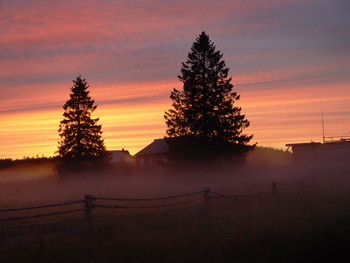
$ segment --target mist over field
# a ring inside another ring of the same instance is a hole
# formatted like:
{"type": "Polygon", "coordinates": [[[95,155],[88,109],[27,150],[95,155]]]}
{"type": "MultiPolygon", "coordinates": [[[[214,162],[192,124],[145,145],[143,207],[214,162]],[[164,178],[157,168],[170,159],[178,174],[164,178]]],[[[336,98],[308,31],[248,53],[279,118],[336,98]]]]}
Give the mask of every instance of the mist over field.
{"type": "Polygon", "coordinates": [[[335,184],[340,180],[350,181],[347,177],[349,166],[345,163],[315,163],[311,161],[300,164],[296,164],[293,160],[292,154],[278,150],[259,147],[249,154],[244,164],[226,166],[220,165],[188,167],[154,167],[118,166],[98,172],[87,172],[83,174],[59,177],[56,172],[54,163],[40,164],[22,164],[0,170],[0,207],[18,206],[35,203],[45,203],[81,199],[85,194],[113,197],[157,197],[172,194],[178,194],[210,188],[227,195],[251,193],[271,190],[272,182],[289,183],[298,183],[302,181],[307,184],[318,182],[328,186],[335,184]]]}
{"type": "MultiPolygon", "coordinates": [[[[98,206],[93,213],[93,220],[18,228],[5,228],[17,223],[55,222],[57,220],[80,220],[84,218],[84,211],[74,214],[26,220],[15,222],[1,222],[0,235],[0,251],[5,262],[226,262],[346,262],[347,254],[345,250],[350,239],[348,223],[350,216],[348,209],[350,204],[349,191],[350,187],[349,164],[337,161],[317,162],[311,159],[300,163],[296,162],[291,154],[271,149],[257,147],[247,158],[245,164],[228,166],[206,165],[191,167],[143,167],[121,166],[94,173],[59,177],[54,170],[55,163],[17,165],[0,170],[0,209],[42,205],[83,199],[86,194],[101,197],[134,198],[154,198],[193,192],[209,187],[215,192],[229,197],[220,199],[210,199],[209,204],[205,205],[202,200],[195,206],[166,212],[154,213],[143,210],[99,210],[98,206]],[[293,184],[292,190],[283,185],[277,185],[278,191],[272,192],[272,182],[293,184]],[[102,217],[105,211],[119,215],[112,217],[102,217]],[[248,195],[242,198],[236,198],[235,195],[248,195]],[[249,195],[262,192],[264,195],[249,195]]],[[[41,212],[40,209],[2,213],[1,217],[20,216],[41,212]]],[[[53,212],[68,209],[64,207],[54,207],[44,211],[53,212]]],[[[82,208],[84,204],[80,203],[71,208],[82,208]]],[[[105,201],[95,201],[98,205],[105,201]]],[[[152,201],[150,205],[158,204],[152,201]]]]}

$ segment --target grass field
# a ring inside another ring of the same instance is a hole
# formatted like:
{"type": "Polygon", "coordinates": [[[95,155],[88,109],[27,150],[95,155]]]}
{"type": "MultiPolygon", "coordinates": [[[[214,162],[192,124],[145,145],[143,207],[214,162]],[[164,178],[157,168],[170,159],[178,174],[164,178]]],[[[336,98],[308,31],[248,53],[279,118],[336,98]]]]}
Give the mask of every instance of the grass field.
{"type": "Polygon", "coordinates": [[[54,177],[42,178],[29,181],[8,182],[0,184],[1,194],[0,208],[22,206],[72,200],[87,194],[123,197],[156,197],[202,189],[204,185],[228,196],[270,190],[272,181],[296,183],[303,179],[304,187],[297,189],[279,191],[252,197],[215,199],[210,200],[208,207],[204,205],[170,212],[114,217],[95,217],[91,222],[81,222],[13,229],[0,229],[0,244],[1,262],[348,262],[348,246],[350,242],[350,180],[348,169],[343,167],[289,167],[284,165],[273,170],[257,164],[255,169],[250,168],[233,173],[205,176],[203,170],[192,177],[185,173],[177,176],[161,170],[146,174],[130,170],[111,177],[83,179],[79,178],[62,181],[54,177]]]}
{"type": "Polygon", "coordinates": [[[3,231],[1,238],[1,253],[3,262],[347,262],[347,249],[350,239],[349,212],[350,198],[341,194],[331,195],[316,193],[310,194],[296,193],[279,193],[274,196],[268,195],[263,198],[248,198],[244,200],[227,199],[223,200],[213,200],[208,207],[191,208],[179,211],[149,215],[143,215],[113,218],[95,218],[92,222],[53,226],[10,230],[3,231]]]}

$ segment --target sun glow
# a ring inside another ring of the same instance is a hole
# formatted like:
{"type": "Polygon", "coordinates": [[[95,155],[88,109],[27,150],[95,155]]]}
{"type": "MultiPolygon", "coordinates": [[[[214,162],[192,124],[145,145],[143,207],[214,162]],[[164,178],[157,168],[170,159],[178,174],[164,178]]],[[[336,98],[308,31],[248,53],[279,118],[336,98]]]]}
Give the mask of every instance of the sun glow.
{"type": "MultiPolygon", "coordinates": [[[[350,92],[345,84],[339,84],[331,91],[325,86],[266,91],[260,92],[256,90],[250,91],[237,85],[238,92],[242,97],[236,104],[242,107],[242,112],[252,124],[244,133],[254,134],[253,142],[257,142],[260,145],[282,148],[288,143],[299,142],[320,141],[322,137],[321,122],[321,111],[325,111],[326,134],[336,136],[345,134],[347,130],[346,123],[350,122],[349,112],[350,110],[347,103],[350,99],[350,92]]],[[[155,139],[164,137],[166,128],[163,113],[171,107],[171,100],[165,94],[170,94],[172,87],[180,86],[173,82],[164,82],[162,88],[162,83],[144,85],[145,89],[141,97],[134,93],[128,93],[134,85],[123,86],[119,85],[113,89],[108,86],[104,89],[102,85],[90,84],[91,95],[95,100],[98,106],[93,114],[93,118],[100,118],[99,122],[102,126],[103,136],[108,150],[127,149],[133,155],[155,139]],[[123,92],[117,97],[118,90],[123,92]]],[[[0,121],[1,147],[0,158],[16,158],[42,156],[53,156],[57,149],[57,143],[60,139],[58,132],[59,123],[62,118],[63,110],[61,106],[50,106],[39,110],[19,110],[2,114],[0,121]]],[[[64,89],[67,94],[54,98],[47,97],[47,104],[59,104],[58,99],[62,100],[61,105],[68,98],[69,86],[64,89]]],[[[28,106],[28,100],[22,104],[17,104],[19,108],[28,106]]]]}
{"type": "Polygon", "coordinates": [[[176,77],[197,34],[205,30],[222,53],[234,86],[241,98],[237,103],[252,125],[244,133],[254,135],[253,141],[260,145],[281,148],[287,143],[317,141],[322,140],[321,110],[324,114],[326,136],[349,136],[350,115],[349,48],[348,41],[349,27],[343,26],[349,23],[348,9],[339,1],[255,1],[188,1],[181,6],[175,1],[106,1],[102,3],[95,0],[85,1],[83,5],[76,1],[23,1],[1,1],[0,24],[1,39],[0,44],[0,158],[21,158],[25,156],[54,156],[59,139],[58,128],[63,112],[62,106],[69,97],[72,80],[81,74],[90,87],[90,94],[98,106],[92,117],[99,118],[106,146],[109,151],[124,148],[134,154],[155,139],[165,136],[166,127],[163,115],[171,107],[170,94],[174,87],[181,90],[182,86],[176,77]]]}

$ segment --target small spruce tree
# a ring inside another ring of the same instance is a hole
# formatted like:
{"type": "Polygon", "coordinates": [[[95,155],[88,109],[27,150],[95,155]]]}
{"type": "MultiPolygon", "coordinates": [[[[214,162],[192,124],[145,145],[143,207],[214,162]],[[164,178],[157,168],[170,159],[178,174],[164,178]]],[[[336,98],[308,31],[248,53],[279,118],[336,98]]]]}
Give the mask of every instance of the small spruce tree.
{"type": "Polygon", "coordinates": [[[181,73],[178,77],[183,84],[183,90],[181,91],[174,89],[171,93],[170,97],[173,102],[172,106],[173,108],[166,111],[164,116],[167,127],[166,131],[167,135],[166,140],[169,145],[169,157],[175,159],[196,159],[204,160],[231,159],[234,157],[242,157],[246,152],[254,147],[247,145],[253,136],[243,135],[243,130],[249,127],[250,123],[241,112],[241,108],[235,106],[235,102],[241,98],[237,93],[232,90],[231,78],[228,77],[229,68],[225,64],[222,53],[215,50],[215,45],[203,31],[193,44],[189,53],[187,61],[181,65],[181,73]]]}
{"type": "Polygon", "coordinates": [[[64,111],[63,115],[64,119],[60,123],[58,132],[61,138],[57,151],[63,163],[62,164],[63,167],[75,168],[80,169],[92,166],[96,164],[102,163],[107,160],[108,155],[102,137],[101,125],[97,125],[99,118],[91,118],[91,114],[96,110],[97,106],[94,100],[89,96],[88,85],[85,79],[82,79],[80,75],[73,82],[74,84],[71,89],[70,97],[63,106],[64,111]]]}

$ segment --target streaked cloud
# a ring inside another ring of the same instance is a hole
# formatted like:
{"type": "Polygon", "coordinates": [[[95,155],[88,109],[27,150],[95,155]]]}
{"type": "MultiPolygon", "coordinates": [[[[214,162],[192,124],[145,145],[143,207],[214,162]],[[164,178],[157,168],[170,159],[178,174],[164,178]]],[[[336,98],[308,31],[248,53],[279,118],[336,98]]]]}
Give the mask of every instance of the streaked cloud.
{"type": "Polygon", "coordinates": [[[344,0],[233,1],[227,0],[211,1],[207,0],[179,1],[108,1],[87,0],[83,1],[49,0],[6,0],[0,2],[0,104],[0,157],[17,157],[40,154],[52,155],[56,149],[58,137],[57,129],[62,113],[62,106],[68,98],[73,79],[81,73],[91,87],[91,94],[99,106],[95,115],[101,119],[108,149],[128,148],[134,153],[153,140],[164,135],[165,128],[163,113],[172,105],[168,95],[174,87],[181,88],[181,84],[176,78],[193,42],[203,29],[208,33],[218,49],[222,51],[236,90],[243,96],[239,102],[253,126],[246,132],[255,134],[254,139],[262,145],[281,147],[288,142],[308,140],[319,140],[319,112],[323,109],[330,122],[329,134],[347,134],[349,130],[350,40],[350,5],[344,0]]]}

